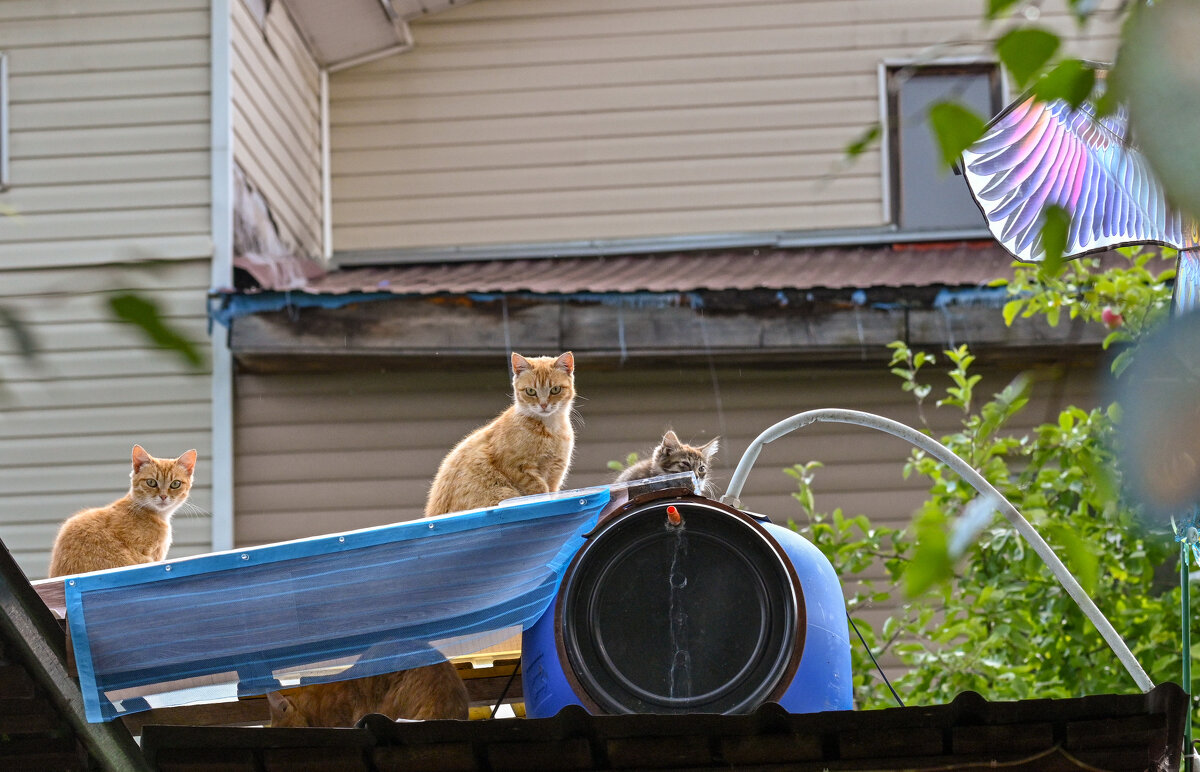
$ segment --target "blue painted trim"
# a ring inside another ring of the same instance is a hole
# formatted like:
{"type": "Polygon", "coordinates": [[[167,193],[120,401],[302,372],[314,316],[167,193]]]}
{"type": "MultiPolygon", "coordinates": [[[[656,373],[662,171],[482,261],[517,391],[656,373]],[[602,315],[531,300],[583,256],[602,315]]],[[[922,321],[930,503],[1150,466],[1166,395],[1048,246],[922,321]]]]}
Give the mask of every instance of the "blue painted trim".
{"type": "Polygon", "coordinates": [[[80,684],[87,721],[93,723],[108,720],[101,710],[93,659],[88,641],[85,615],[83,611],[82,598],[76,588],[78,583],[76,579],[66,579],[64,583],[67,620],[76,662],[76,669],[80,684]]]}
{"type": "Polygon", "coordinates": [[[168,581],[175,578],[318,555],[328,554],[370,546],[434,537],[442,533],[457,533],[483,527],[539,519],[588,510],[599,512],[609,501],[609,492],[606,486],[565,492],[561,498],[524,502],[520,499],[494,508],[469,511],[435,518],[424,519],[244,549],[180,559],[166,563],[122,568],[76,576],[74,585],[66,587],[67,597],[89,591],[122,587],[153,581],[168,581]]]}

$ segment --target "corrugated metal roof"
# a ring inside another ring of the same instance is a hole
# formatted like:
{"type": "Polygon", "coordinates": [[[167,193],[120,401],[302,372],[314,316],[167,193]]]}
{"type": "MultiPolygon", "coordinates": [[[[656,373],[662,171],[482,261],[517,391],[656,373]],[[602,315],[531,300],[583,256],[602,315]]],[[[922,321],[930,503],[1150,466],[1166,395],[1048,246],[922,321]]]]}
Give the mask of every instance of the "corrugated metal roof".
{"type": "Polygon", "coordinates": [[[383,291],[403,295],[491,293],[523,293],[546,294],[672,292],[772,289],[865,289],[883,287],[972,286],[1011,274],[1012,257],[990,241],[930,244],[808,249],[752,249],[593,257],[549,258],[404,265],[340,269],[287,286],[274,286],[281,274],[295,278],[295,272],[264,270],[264,265],[241,264],[266,290],[297,290],[317,294],[339,294],[383,291]]]}

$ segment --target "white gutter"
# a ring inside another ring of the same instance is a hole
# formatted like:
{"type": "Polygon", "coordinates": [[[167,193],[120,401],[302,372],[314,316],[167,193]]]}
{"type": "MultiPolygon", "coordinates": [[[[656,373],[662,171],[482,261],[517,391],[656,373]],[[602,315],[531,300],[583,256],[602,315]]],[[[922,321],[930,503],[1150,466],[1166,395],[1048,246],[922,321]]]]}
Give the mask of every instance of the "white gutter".
{"type": "MultiPolygon", "coordinates": [[[[229,288],[233,283],[233,150],[231,84],[231,0],[211,0],[211,139],[211,230],[213,246],[210,287],[214,291],[229,288]]],[[[226,328],[218,325],[213,327],[211,388],[212,452],[211,468],[212,498],[211,535],[213,552],[233,548],[233,482],[234,454],[233,431],[233,365],[226,328]]]]}
{"type": "Polygon", "coordinates": [[[322,249],[324,259],[328,262],[332,257],[333,248],[332,239],[332,211],[330,159],[331,155],[330,139],[329,70],[322,68],[320,72],[319,86],[320,90],[321,177],[322,209],[322,249]]]}

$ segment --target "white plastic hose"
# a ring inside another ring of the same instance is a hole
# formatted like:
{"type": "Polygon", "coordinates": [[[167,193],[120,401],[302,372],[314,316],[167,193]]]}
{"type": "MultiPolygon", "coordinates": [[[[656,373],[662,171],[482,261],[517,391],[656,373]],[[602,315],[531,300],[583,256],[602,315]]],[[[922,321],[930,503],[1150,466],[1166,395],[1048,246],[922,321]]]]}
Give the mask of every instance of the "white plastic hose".
{"type": "Polygon", "coordinates": [[[1032,547],[1087,617],[1092,622],[1141,690],[1146,693],[1155,686],[1127,645],[1049,545],[1011,503],[971,466],[947,448],[932,438],[899,422],[870,413],[841,409],[818,409],[797,414],[766,429],[750,444],[736,467],[722,502],[740,509],[740,495],[746,479],[764,445],[808,424],[824,422],[852,424],[878,430],[905,440],[944,462],[983,496],[994,497],[998,508],[1032,547]]]}

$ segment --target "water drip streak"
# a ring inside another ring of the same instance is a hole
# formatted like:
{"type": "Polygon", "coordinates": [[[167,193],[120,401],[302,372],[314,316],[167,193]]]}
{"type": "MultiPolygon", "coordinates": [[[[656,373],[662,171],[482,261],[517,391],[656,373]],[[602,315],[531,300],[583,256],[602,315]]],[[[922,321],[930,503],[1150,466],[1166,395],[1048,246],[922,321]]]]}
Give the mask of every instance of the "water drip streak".
{"type": "Polygon", "coordinates": [[[687,584],[687,579],[683,572],[681,557],[686,556],[687,548],[685,525],[671,527],[674,538],[673,551],[669,577],[669,607],[670,643],[672,650],[672,657],[668,679],[668,696],[673,699],[677,698],[681,689],[684,696],[692,696],[690,647],[688,643],[687,614],[682,601],[682,592],[687,584]]]}

